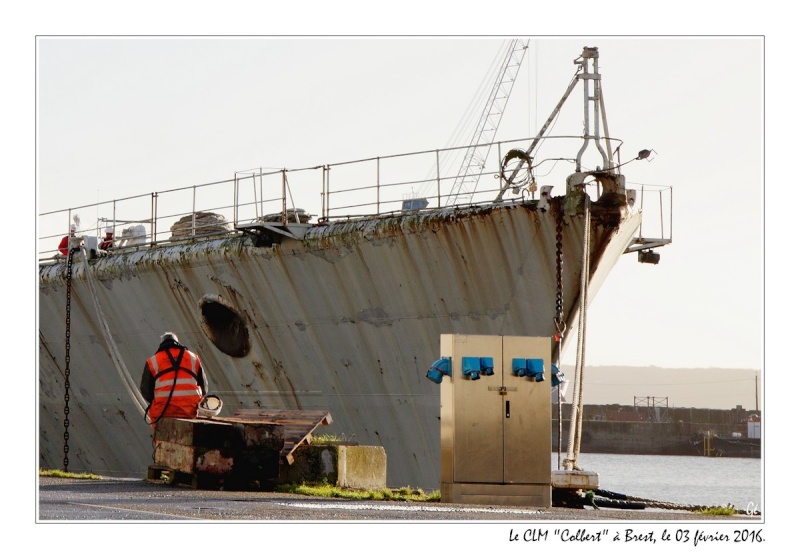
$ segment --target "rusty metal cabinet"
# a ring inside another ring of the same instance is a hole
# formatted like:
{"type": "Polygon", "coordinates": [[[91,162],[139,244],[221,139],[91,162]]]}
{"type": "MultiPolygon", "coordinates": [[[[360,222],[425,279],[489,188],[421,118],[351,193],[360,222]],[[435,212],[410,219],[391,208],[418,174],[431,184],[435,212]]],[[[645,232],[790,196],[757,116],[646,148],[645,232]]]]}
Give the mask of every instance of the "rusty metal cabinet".
{"type": "Polygon", "coordinates": [[[512,504],[550,507],[551,503],[551,440],[550,365],[551,345],[549,338],[442,334],[441,339],[441,354],[445,359],[449,357],[452,371],[441,383],[441,485],[442,501],[487,504],[512,504]]]}

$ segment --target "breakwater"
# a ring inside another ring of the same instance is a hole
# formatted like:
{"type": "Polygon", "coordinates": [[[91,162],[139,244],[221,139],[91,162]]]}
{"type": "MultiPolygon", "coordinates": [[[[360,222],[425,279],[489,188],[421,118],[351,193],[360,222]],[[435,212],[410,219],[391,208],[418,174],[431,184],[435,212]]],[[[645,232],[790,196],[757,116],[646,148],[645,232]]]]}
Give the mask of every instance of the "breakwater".
{"type": "MultiPolygon", "coordinates": [[[[652,455],[687,455],[721,457],[738,457],[761,458],[760,412],[739,407],[729,410],[686,408],[669,408],[615,405],[584,405],[581,444],[581,453],[635,454],[652,455]]],[[[566,452],[570,427],[571,404],[561,404],[562,430],[561,449],[566,452]]],[[[553,404],[552,417],[553,426],[552,433],[553,451],[558,451],[558,406],[553,404]]]]}

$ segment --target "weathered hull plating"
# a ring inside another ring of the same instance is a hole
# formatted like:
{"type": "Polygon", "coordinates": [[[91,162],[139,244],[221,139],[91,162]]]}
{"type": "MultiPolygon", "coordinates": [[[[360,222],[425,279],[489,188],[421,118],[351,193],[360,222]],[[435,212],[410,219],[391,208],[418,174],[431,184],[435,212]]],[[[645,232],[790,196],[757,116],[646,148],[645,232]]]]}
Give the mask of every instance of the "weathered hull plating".
{"type": "MultiPolygon", "coordinates": [[[[152,460],[151,428],[144,422],[141,398],[136,391],[145,359],[155,351],[161,332],[172,330],[203,359],[211,390],[224,399],[223,417],[241,408],[323,409],[331,412],[334,423],[326,430],[365,445],[383,445],[388,457],[387,482],[392,486],[438,487],[440,472],[439,423],[439,387],[424,376],[438,356],[440,333],[553,336],[556,292],[556,211],[541,212],[532,204],[501,204],[466,210],[446,210],[313,227],[302,241],[288,239],[272,247],[255,247],[246,235],[174,245],[92,260],[73,264],[70,327],[69,469],[113,476],[143,476],[152,460]],[[240,314],[241,323],[227,325],[201,311],[202,302],[217,301],[240,314]],[[245,356],[233,357],[218,349],[223,337],[245,340],[245,356]]],[[[64,460],[64,425],[66,266],[60,263],[40,267],[39,436],[40,468],[62,468],[64,460]]],[[[635,235],[641,215],[618,208],[592,219],[590,298],[635,235]]],[[[570,328],[575,321],[579,292],[584,216],[567,217],[564,229],[564,305],[570,328]]]]}

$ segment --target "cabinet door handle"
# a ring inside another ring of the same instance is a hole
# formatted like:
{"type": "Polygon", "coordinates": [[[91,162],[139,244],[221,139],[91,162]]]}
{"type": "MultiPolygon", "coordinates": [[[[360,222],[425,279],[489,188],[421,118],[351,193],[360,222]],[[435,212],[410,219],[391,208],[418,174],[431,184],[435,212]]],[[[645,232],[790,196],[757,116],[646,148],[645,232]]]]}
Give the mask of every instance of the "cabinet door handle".
{"type": "Polygon", "coordinates": [[[507,399],[505,403],[506,405],[506,410],[505,412],[506,418],[510,418],[510,401],[508,400],[507,399]]]}

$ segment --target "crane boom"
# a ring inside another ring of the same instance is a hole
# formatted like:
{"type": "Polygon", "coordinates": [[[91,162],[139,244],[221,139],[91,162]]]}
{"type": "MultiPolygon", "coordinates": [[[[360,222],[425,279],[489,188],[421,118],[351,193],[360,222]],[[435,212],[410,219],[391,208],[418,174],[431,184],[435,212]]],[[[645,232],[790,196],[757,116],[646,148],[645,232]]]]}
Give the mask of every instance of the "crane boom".
{"type": "Polygon", "coordinates": [[[511,41],[508,48],[499,73],[480,118],[472,139],[469,144],[462,163],[447,201],[448,204],[456,204],[460,202],[471,202],[481,176],[491,144],[494,140],[497,130],[526,51],[530,42],[516,39],[511,41]]]}

